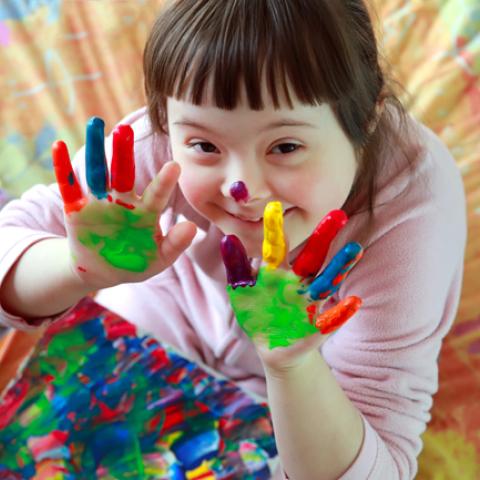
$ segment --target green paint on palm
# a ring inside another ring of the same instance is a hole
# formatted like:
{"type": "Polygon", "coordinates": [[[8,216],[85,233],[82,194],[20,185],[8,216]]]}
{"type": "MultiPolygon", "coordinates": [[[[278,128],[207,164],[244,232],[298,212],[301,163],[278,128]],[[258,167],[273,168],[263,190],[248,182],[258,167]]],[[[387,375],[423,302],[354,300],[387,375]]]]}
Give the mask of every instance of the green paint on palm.
{"type": "Polygon", "coordinates": [[[311,335],[319,331],[309,321],[306,309],[309,303],[306,297],[298,293],[301,288],[300,280],[294,273],[279,269],[271,271],[261,266],[255,287],[237,287],[227,286],[227,292],[238,322],[241,327],[250,338],[259,337],[264,337],[270,349],[281,346],[285,347],[291,345],[300,339],[311,335]]]}
{"type": "Polygon", "coordinates": [[[157,216],[155,213],[136,210],[132,211],[117,205],[109,205],[108,208],[92,208],[90,212],[86,212],[86,217],[90,226],[84,228],[78,236],[79,241],[88,248],[96,251],[111,265],[117,268],[134,272],[144,272],[157,257],[157,251],[158,247],[154,239],[156,231],[157,216]]]}

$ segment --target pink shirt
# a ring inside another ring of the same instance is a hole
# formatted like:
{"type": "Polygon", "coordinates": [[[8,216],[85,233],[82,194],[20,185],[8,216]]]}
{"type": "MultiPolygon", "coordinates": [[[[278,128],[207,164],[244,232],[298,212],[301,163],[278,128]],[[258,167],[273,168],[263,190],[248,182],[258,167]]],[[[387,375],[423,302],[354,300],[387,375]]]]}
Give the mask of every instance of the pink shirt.
{"type": "MultiPolygon", "coordinates": [[[[364,211],[353,216],[331,245],[326,262],[348,241],[359,241],[364,247],[364,257],[344,282],[332,302],[355,294],[363,299],[363,306],[354,318],[328,339],[322,347],[322,354],[342,388],[361,412],[366,430],[361,451],[341,480],[376,480],[413,479],[417,471],[417,457],[422,447],[421,435],[431,417],[432,396],[438,389],[437,360],[443,339],[455,318],[461,290],[466,231],[466,204],[461,176],[449,151],[430,130],[418,123],[425,151],[409,189],[404,190],[411,177],[407,168],[396,157],[389,158],[389,169],[382,174],[379,184],[381,188],[376,204],[377,221],[370,235],[364,238],[361,231],[367,215],[364,211]]],[[[200,226],[193,243],[171,268],[141,284],[127,284],[99,291],[96,300],[133,323],[180,350],[187,356],[220,372],[250,391],[266,396],[265,380],[260,360],[250,340],[237,325],[225,293],[226,277],[219,251],[221,232],[212,224],[194,212],[178,188],[161,218],[162,228],[169,228],[174,222],[186,217],[200,226]]],[[[57,186],[37,185],[25,193],[20,200],[13,201],[0,212],[0,284],[10,268],[25,250],[40,239],[65,235],[61,198],[57,186]]],[[[171,158],[168,138],[151,135],[144,108],[133,113],[121,122],[131,124],[135,131],[136,177],[135,189],[140,195],[163,163],[171,158]]],[[[32,328],[0,307],[0,321],[6,325],[24,329],[32,328]]],[[[83,148],[74,158],[74,167],[82,186],[86,190],[83,148]]],[[[110,158],[111,138],[107,138],[107,158],[110,158]]]]}

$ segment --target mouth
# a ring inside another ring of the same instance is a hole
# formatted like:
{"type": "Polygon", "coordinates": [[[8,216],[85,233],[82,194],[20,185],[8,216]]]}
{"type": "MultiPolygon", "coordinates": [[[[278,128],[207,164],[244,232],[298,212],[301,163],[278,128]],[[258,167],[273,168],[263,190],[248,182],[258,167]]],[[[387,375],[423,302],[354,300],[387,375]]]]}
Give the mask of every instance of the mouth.
{"type": "MultiPolygon", "coordinates": [[[[227,211],[226,212],[227,214],[232,217],[243,222],[254,225],[259,225],[263,224],[263,217],[254,218],[250,218],[239,215],[235,215],[227,211]]],[[[292,211],[297,207],[291,207],[283,211],[283,216],[284,218],[292,211]]]]}

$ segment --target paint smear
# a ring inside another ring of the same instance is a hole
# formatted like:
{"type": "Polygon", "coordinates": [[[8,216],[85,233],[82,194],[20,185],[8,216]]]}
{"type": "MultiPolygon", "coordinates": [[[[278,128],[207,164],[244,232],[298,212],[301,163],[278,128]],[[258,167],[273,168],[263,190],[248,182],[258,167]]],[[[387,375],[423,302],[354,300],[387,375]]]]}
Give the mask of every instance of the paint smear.
{"type": "Polygon", "coordinates": [[[234,289],[231,285],[227,286],[227,291],[238,322],[241,327],[250,338],[261,337],[265,339],[270,349],[281,346],[286,347],[291,345],[298,340],[318,332],[316,328],[310,323],[307,312],[307,308],[309,303],[307,297],[298,293],[302,288],[299,278],[294,273],[283,270],[271,270],[263,265],[259,271],[255,287],[240,287],[234,289]]]}
{"type": "Polygon", "coordinates": [[[92,203],[82,209],[82,222],[88,225],[97,225],[97,229],[85,228],[79,231],[78,240],[86,247],[98,253],[108,264],[120,269],[136,272],[144,272],[158,258],[158,247],[155,240],[157,219],[157,213],[143,211],[139,209],[130,209],[113,204],[92,203]]]}

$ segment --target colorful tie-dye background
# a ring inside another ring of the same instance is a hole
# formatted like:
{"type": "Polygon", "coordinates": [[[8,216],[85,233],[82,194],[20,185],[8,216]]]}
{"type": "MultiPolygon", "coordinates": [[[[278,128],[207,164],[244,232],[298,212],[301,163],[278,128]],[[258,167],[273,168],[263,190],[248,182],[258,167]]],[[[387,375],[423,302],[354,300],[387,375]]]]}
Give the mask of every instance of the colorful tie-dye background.
{"type": "MultiPolygon", "coordinates": [[[[421,455],[419,479],[453,479],[472,480],[480,478],[480,307],[480,4],[477,0],[370,0],[378,15],[383,50],[396,75],[410,94],[403,97],[413,114],[435,131],[451,149],[464,176],[468,204],[469,238],[465,262],[464,288],[457,320],[444,345],[440,360],[440,389],[435,398],[432,420],[424,436],[425,448],[421,455]]],[[[92,115],[101,115],[106,121],[107,130],[124,115],[143,104],[141,57],[144,40],[162,0],[1,0],[0,5],[0,186],[8,195],[16,196],[34,183],[53,181],[49,148],[54,139],[63,138],[74,151],[83,142],[85,121],[92,115]]]]}

